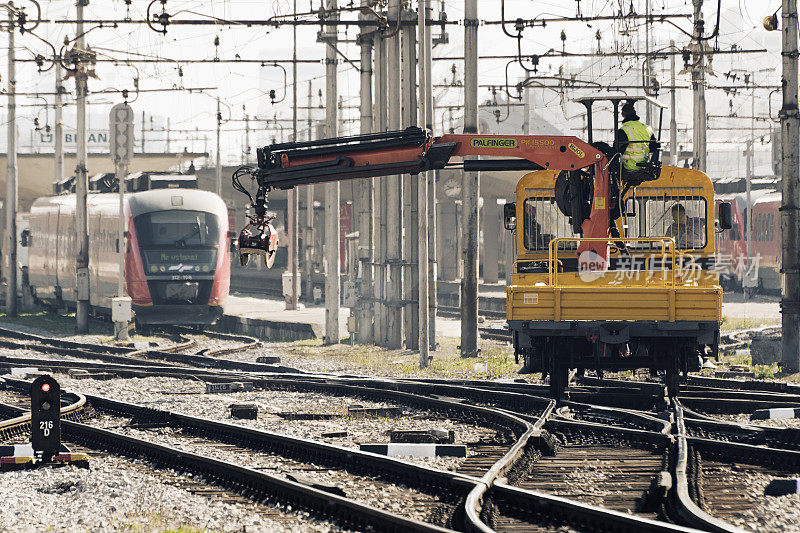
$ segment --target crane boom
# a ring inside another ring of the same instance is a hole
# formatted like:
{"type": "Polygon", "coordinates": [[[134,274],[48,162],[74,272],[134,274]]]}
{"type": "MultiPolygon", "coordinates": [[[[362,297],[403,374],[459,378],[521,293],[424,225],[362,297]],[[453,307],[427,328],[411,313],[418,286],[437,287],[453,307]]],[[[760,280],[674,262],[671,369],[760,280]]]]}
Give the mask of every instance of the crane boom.
{"type": "MultiPolygon", "coordinates": [[[[274,144],[257,150],[259,168],[243,167],[233,174],[233,186],[249,197],[255,213],[248,227],[263,224],[267,206],[267,193],[274,189],[287,189],[300,185],[401,174],[415,174],[426,171],[459,166],[466,171],[578,170],[593,167],[594,191],[590,215],[581,225],[585,237],[607,237],[609,233],[609,181],[608,162],[604,154],[593,146],[573,136],[449,134],[434,138],[426,131],[415,126],[405,130],[300,142],[274,144]],[[249,174],[258,184],[255,199],[238,181],[241,174],[249,174]],[[470,156],[486,156],[505,159],[469,159],[452,163],[451,158],[462,158],[470,156]]],[[[586,247],[607,258],[607,247],[599,243],[587,243],[586,247]]],[[[249,253],[244,246],[239,253],[249,253]]]]}

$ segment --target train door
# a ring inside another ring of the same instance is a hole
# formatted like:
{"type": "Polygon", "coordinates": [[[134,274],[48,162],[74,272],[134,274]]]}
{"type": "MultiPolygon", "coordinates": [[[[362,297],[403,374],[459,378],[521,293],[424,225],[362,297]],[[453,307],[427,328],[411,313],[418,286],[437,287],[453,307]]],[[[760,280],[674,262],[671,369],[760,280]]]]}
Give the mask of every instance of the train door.
{"type": "Polygon", "coordinates": [[[52,260],[53,252],[48,253],[48,250],[54,250],[51,240],[55,232],[47,231],[50,226],[50,215],[53,207],[49,205],[40,206],[34,205],[31,210],[29,219],[31,234],[28,250],[29,256],[29,273],[31,286],[35,288],[35,297],[42,299],[53,298],[53,290],[54,280],[52,271],[48,271],[52,260]]]}

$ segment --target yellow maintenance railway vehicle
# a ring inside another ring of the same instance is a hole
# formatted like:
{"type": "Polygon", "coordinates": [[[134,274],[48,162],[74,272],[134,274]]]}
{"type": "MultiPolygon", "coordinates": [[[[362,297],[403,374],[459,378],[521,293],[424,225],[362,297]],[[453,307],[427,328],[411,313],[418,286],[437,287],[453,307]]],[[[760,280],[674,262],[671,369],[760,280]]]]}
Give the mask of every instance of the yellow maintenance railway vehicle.
{"type": "MultiPolygon", "coordinates": [[[[658,141],[648,126],[627,117],[619,130],[619,104],[625,117],[635,116],[634,103],[637,99],[664,108],[651,98],[602,96],[579,99],[587,110],[588,142],[572,136],[451,134],[436,137],[414,126],[406,130],[272,145],[258,150],[258,168],[242,167],[232,176],[233,186],[248,196],[252,209],[251,221],[240,239],[242,260],[249,254],[268,254],[277,243],[268,237],[268,191],[306,184],[400,174],[411,174],[458,166],[467,171],[531,172],[520,178],[515,202],[505,205],[506,228],[516,231],[518,256],[507,289],[507,314],[517,356],[524,360],[523,372],[541,371],[550,375],[551,391],[556,398],[564,392],[569,369],[598,371],[641,368],[664,373],[670,394],[677,392],[678,372],[698,369],[701,357],[717,352],[721,314],[721,290],[714,267],[715,203],[711,182],[702,172],[660,165],[658,141]],[[615,137],[613,145],[592,141],[592,107],[598,99],[612,103],[615,137]],[[254,195],[241,184],[240,177],[252,177],[259,186],[254,195]]],[[[720,204],[719,230],[730,228],[730,204],[720,204]]]]}
{"type": "Polygon", "coordinates": [[[589,251],[577,253],[582,244],[596,239],[581,239],[562,208],[565,199],[556,197],[563,174],[544,170],[527,174],[518,182],[515,204],[506,204],[505,228],[516,231],[517,259],[507,284],[507,318],[516,354],[524,361],[524,371],[548,373],[553,393],[559,394],[566,383],[568,369],[618,370],[644,368],[665,372],[668,386],[674,390],[679,371],[699,370],[702,356],[715,355],[718,348],[722,293],[715,267],[715,231],[714,194],[711,180],[701,172],[691,169],[663,166],[658,179],[641,184],[624,196],[617,224],[618,238],[614,238],[606,261],[589,251]]]}

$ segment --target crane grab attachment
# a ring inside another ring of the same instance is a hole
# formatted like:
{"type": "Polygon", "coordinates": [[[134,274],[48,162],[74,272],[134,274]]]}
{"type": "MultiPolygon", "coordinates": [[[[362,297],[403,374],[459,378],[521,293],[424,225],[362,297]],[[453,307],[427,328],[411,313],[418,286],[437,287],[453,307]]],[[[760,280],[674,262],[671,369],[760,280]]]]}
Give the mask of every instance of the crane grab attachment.
{"type": "MultiPolygon", "coordinates": [[[[416,174],[430,170],[459,167],[466,171],[513,171],[550,170],[576,171],[586,168],[585,179],[593,180],[593,194],[589,215],[573,221],[585,237],[608,237],[610,228],[609,211],[611,205],[608,161],[603,153],[592,145],[572,136],[450,134],[435,138],[427,131],[414,126],[404,130],[299,142],[273,144],[257,150],[258,167],[240,167],[232,176],[233,187],[248,196],[251,206],[250,222],[239,237],[240,261],[249,254],[258,254],[267,257],[277,249],[277,238],[267,213],[269,190],[288,189],[301,185],[402,174],[416,174]],[[246,175],[257,183],[255,197],[241,183],[240,178],[246,175]],[[452,163],[451,158],[466,158],[472,156],[487,156],[495,159],[467,159],[452,163]]],[[[604,258],[608,258],[608,244],[589,242],[581,243],[604,258]]]]}

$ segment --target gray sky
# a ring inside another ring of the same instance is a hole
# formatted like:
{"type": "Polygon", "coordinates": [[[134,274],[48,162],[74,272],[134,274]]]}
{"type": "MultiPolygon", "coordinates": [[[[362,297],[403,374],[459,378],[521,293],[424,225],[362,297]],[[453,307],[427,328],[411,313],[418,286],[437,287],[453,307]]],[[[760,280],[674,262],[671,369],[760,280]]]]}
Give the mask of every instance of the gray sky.
{"type": "MultiPolygon", "coordinates": [[[[100,57],[125,58],[127,52],[168,59],[203,58],[240,58],[269,60],[291,58],[292,27],[275,29],[220,26],[171,27],[165,36],[143,25],[122,25],[117,28],[98,28],[88,32],[87,41],[100,57]],[[214,46],[214,37],[221,39],[218,49],[214,46]]],[[[251,116],[291,118],[291,90],[284,101],[273,106],[265,93],[274,88],[279,98],[284,92],[282,70],[253,64],[182,65],[183,77],[179,77],[176,63],[154,65],[98,65],[98,80],[90,80],[90,90],[109,88],[133,88],[133,79],[138,76],[141,88],[186,87],[219,87],[225,118],[242,119],[244,107],[251,116]]],[[[712,64],[717,77],[710,77],[710,85],[726,83],[724,74],[733,68],[756,69],[772,67],[776,70],[758,74],[757,83],[780,83],[780,32],[767,33],[761,26],[761,19],[780,7],[780,0],[724,0],[719,48],[768,49],[766,54],[719,56],[712,64]]],[[[602,51],[643,49],[645,27],[640,23],[601,21],[560,23],[525,30],[522,48],[524,56],[562,49],[561,30],[568,36],[563,46],[567,52],[597,51],[599,31],[602,51]]],[[[141,94],[132,105],[138,117],[143,109],[160,127],[169,115],[172,129],[214,129],[215,100],[206,94],[175,93],[141,94]]],[[[264,18],[293,11],[290,0],[263,1],[237,0],[216,1],[168,0],[167,11],[178,18],[264,18]]],[[[560,68],[580,79],[598,79],[605,83],[636,79],[641,60],[598,58],[568,59],[542,59],[539,74],[557,73],[560,68]]],[[[508,0],[505,7],[509,19],[575,15],[578,4],[584,16],[613,14],[623,5],[627,13],[631,0],[534,1],[508,0]]],[[[578,134],[581,125],[580,110],[568,101],[586,91],[558,91],[538,89],[531,92],[534,110],[565,131],[578,134]]],[[[479,41],[480,54],[515,54],[517,42],[503,34],[498,26],[481,26],[479,41]]],[[[18,91],[53,91],[53,70],[39,74],[32,62],[18,65],[18,91]]],[[[709,112],[749,114],[750,96],[746,94],[728,95],[716,90],[709,95],[709,112]]],[[[301,65],[298,72],[300,103],[305,106],[308,79],[313,81],[314,105],[319,104],[318,90],[324,88],[324,65],[301,65]]],[[[224,124],[223,157],[228,162],[240,161],[244,133],[241,121],[224,124]]],[[[324,46],[316,42],[317,25],[298,29],[298,57],[319,60],[324,58],[324,46]]],[[[126,18],[126,6],[122,0],[92,0],[86,11],[86,18],[126,18]]],[[[346,63],[340,63],[339,92],[347,105],[357,105],[359,88],[356,70],[346,63]]],[[[21,107],[19,132],[24,150],[35,115],[41,124],[53,122],[53,111],[35,107],[21,107]]],[[[110,106],[122,100],[119,95],[98,95],[91,98],[91,126],[102,130],[110,106]]],[[[672,38],[682,48],[689,39],[670,24],[653,24],[652,41],[654,49],[664,48],[672,38]]],[[[448,26],[449,44],[435,47],[435,57],[461,56],[463,44],[463,25],[448,26]]],[[[504,84],[506,61],[480,61],[480,84],[504,84]]],[[[59,47],[65,36],[74,36],[74,25],[42,24],[35,33],[59,47]]],[[[44,18],[55,19],[75,18],[74,0],[43,2],[44,18]]],[[[463,70],[461,61],[435,61],[433,83],[448,83],[452,80],[451,65],[456,64],[456,80],[461,78],[463,70]]],[[[653,13],[692,13],[690,0],[652,0],[653,13]]],[[[33,37],[17,35],[18,57],[31,58],[33,52],[47,54],[47,47],[33,37]]],[[[458,86],[435,89],[438,104],[459,105],[464,95],[458,86]]],[[[500,20],[500,1],[479,0],[479,19],[500,20]]],[[[280,131],[253,123],[253,147],[280,136],[280,131]]],[[[689,91],[680,91],[679,127],[691,123],[689,91]]],[[[463,19],[463,1],[446,0],[443,4],[450,22],[463,19]]],[[[707,0],[704,10],[708,32],[714,27],[717,3],[707,0]]],[[[756,92],[756,115],[768,114],[767,91],[756,92]]],[[[129,16],[143,20],[149,1],[134,1],[129,16]]],[[[187,134],[174,133],[172,149],[185,145],[202,150],[202,143],[188,144],[187,134]]],[[[669,61],[657,61],[654,66],[660,82],[667,84],[669,61]]],[[[297,0],[299,12],[320,8],[321,0],[297,0]]],[[[356,128],[357,109],[344,110],[345,127],[356,128]]],[[[729,131],[709,136],[711,140],[741,140],[741,134],[729,131]]],[[[525,72],[514,63],[508,67],[510,82],[515,83],[525,72]]],[[[340,46],[349,58],[358,59],[358,47],[352,42],[340,46]]],[[[479,93],[481,100],[505,97],[482,88],[479,93]]],[[[0,60],[1,86],[6,87],[5,53],[0,60]]],[[[340,32],[340,38],[355,41],[356,28],[340,32]]],[[[684,30],[692,31],[689,19],[674,22],[684,30]]],[[[633,0],[635,10],[645,12],[645,0],[633,0]]],[[[780,104],[779,94],[772,97],[773,115],[780,104]]],[[[68,127],[75,119],[70,107],[65,114],[68,127]]],[[[688,85],[689,75],[680,75],[677,84],[688,85]]],[[[31,2],[17,0],[17,4],[34,11],[31,2]]],[[[438,16],[441,1],[433,0],[434,16],[438,16]]],[[[209,148],[214,148],[213,133],[199,133],[209,136],[209,148]]],[[[43,100],[29,99],[18,103],[34,104],[43,100]]],[[[305,110],[300,110],[300,120],[305,120],[305,110]]],[[[325,118],[321,109],[314,118],[325,118]]],[[[285,135],[292,127],[284,122],[285,135]]],[[[290,79],[292,66],[285,64],[290,79]]],[[[659,95],[667,103],[668,94],[659,95]]]]}

